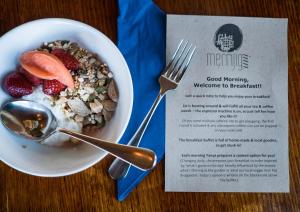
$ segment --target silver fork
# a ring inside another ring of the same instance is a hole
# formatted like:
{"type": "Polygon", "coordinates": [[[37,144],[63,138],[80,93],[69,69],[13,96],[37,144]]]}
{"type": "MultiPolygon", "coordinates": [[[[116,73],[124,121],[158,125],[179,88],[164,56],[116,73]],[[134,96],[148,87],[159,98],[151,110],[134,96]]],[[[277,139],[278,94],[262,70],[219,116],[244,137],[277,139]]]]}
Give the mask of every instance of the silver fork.
{"type": "MultiPolygon", "coordinates": [[[[171,60],[164,70],[160,77],[159,76],[160,89],[159,93],[152,106],[144,119],[138,129],[133,136],[129,142],[128,145],[134,146],[138,146],[149,123],[159,103],[166,93],[167,91],[176,89],[183,76],[187,69],[194,54],[196,47],[191,44],[188,48],[188,41],[181,40],[171,60]]],[[[126,176],[131,165],[119,159],[115,159],[109,168],[108,172],[113,179],[119,179],[126,176]]]]}

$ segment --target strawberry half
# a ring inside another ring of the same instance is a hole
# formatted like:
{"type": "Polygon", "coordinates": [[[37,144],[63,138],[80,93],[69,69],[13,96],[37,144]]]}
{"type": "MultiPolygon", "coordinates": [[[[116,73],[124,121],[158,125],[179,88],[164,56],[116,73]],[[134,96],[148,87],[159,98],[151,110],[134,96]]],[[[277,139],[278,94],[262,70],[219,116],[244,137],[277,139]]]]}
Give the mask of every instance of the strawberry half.
{"type": "Polygon", "coordinates": [[[66,86],[58,81],[56,80],[44,80],[43,83],[43,92],[48,95],[55,96],[53,95],[57,95],[66,88],[66,86]]]}
{"type": "Polygon", "coordinates": [[[67,69],[71,70],[73,71],[78,69],[79,67],[79,61],[73,56],[65,51],[66,50],[60,49],[55,49],[50,53],[54,55],[59,59],[60,59],[67,69]]]}
{"type": "Polygon", "coordinates": [[[31,94],[33,91],[32,86],[29,81],[25,78],[20,73],[16,72],[12,72],[5,77],[4,82],[4,89],[13,97],[19,98],[20,97],[31,94]]]}
{"type": "Polygon", "coordinates": [[[42,84],[42,79],[39,78],[33,75],[20,66],[18,69],[19,73],[20,73],[25,77],[26,77],[28,81],[32,83],[33,86],[37,86],[41,84],[42,84]]]}

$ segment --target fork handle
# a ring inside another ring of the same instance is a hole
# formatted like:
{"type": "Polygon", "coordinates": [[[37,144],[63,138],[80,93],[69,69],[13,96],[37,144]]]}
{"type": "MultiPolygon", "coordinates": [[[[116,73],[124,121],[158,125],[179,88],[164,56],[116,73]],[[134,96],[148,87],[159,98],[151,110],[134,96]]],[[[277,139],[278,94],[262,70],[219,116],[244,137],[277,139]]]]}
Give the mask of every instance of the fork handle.
{"type": "Polygon", "coordinates": [[[128,143],[128,145],[134,146],[138,146],[141,140],[148,125],[155,111],[161,100],[163,96],[163,95],[159,93],[149,111],[144,119],[135,133],[131,139],[128,143]]]}
{"type": "MultiPolygon", "coordinates": [[[[150,121],[156,109],[159,104],[165,93],[163,93],[160,91],[149,111],[137,130],[131,139],[128,143],[128,145],[133,146],[138,146],[150,121]]],[[[111,177],[111,178],[116,180],[122,178],[126,176],[129,170],[130,166],[131,165],[117,158],[113,161],[113,162],[109,168],[108,172],[111,177]]]]}

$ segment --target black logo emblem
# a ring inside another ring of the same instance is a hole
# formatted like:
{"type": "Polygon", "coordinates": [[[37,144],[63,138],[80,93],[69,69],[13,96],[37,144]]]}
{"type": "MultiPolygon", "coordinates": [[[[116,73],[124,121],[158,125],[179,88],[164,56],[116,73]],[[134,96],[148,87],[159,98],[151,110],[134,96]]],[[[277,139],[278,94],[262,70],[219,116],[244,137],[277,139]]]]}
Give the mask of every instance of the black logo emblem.
{"type": "Polygon", "coordinates": [[[243,36],[241,31],[238,26],[237,26],[233,24],[225,24],[220,27],[215,34],[214,38],[214,42],[215,46],[221,51],[224,52],[232,52],[240,48],[241,44],[242,44],[243,36]]]}

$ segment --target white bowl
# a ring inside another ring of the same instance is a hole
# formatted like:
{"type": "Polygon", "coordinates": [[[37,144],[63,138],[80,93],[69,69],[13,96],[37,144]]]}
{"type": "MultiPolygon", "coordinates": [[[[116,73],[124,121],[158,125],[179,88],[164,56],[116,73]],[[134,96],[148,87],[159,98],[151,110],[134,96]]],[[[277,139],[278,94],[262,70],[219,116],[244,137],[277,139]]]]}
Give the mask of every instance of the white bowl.
{"type": "MultiPolygon", "coordinates": [[[[8,32],[0,38],[0,77],[2,82],[4,76],[15,69],[18,63],[18,58],[22,52],[39,47],[43,42],[57,40],[69,40],[77,42],[83,47],[98,54],[103,61],[107,63],[110,69],[113,73],[119,90],[120,96],[116,112],[112,120],[106,125],[101,134],[101,138],[109,140],[114,142],[118,142],[127,127],[131,113],[133,101],[133,89],[131,77],[128,67],[123,57],[115,45],[103,34],[94,28],[85,24],[72,20],[51,18],[29,22],[19,26],[8,32]]],[[[72,148],[63,148],[44,146],[18,137],[12,134],[0,123],[0,159],[8,165],[22,172],[38,176],[52,177],[70,175],[85,170],[101,160],[107,153],[85,144],[79,145],[72,148]]],[[[0,105],[11,98],[0,88],[0,105]]]]}

